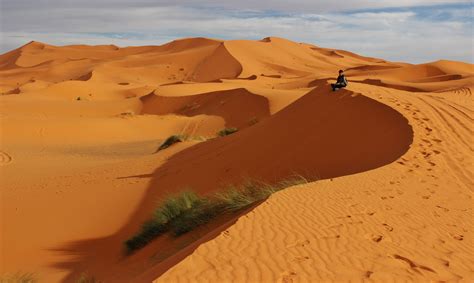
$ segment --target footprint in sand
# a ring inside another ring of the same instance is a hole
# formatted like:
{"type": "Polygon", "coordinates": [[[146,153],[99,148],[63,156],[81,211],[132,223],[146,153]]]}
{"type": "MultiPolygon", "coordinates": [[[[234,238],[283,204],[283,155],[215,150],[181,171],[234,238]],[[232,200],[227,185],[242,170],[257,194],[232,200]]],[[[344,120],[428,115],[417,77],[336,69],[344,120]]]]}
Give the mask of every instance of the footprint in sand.
{"type": "Polygon", "coordinates": [[[0,166],[3,166],[8,164],[12,162],[12,157],[10,155],[3,151],[0,151],[0,166]]]}
{"type": "Polygon", "coordinates": [[[424,157],[425,158],[431,157],[429,156],[432,154],[425,151],[421,151],[421,153],[424,157]]]}
{"type": "Polygon", "coordinates": [[[310,244],[310,241],[308,240],[303,240],[301,241],[297,241],[296,243],[285,246],[288,248],[301,247],[303,247],[310,244]]]}
{"type": "Polygon", "coordinates": [[[445,212],[449,212],[449,209],[438,205],[436,207],[443,210],[445,212]]]}
{"type": "MultiPolygon", "coordinates": [[[[335,239],[339,239],[340,237],[340,235],[336,235],[334,236],[329,236],[323,237],[320,239],[328,240],[335,239]]],[[[349,224],[351,224],[350,222],[349,224]]]]}
{"type": "Polygon", "coordinates": [[[367,233],[369,234],[365,234],[364,237],[365,239],[370,240],[374,242],[378,243],[384,239],[383,235],[377,234],[367,233]]]}
{"type": "Polygon", "coordinates": [[[383,200],[392,199],[395,197],[393,196],[382,196],[381,199],[383,200]]]}
{"type": "Polygon", "coordinates": [[[381,224],[384,226],[386,230],[391,232],[392,230],[393,232],[393,227],[385,223],[381,224]]]}
{"type": "Polygon", "coordinates": [[[459,234],[455,235],[452,235],[452,236],[455,240],[462,241],[463,241],[464,237],[463,235],[459,234]]]}
{"type": "Polygon", "coordinates": [[[398,260],[402,261],[409,265],[410,268],[418,273],[420,273],[420,269],[426,271],[432,272],[433,273],[437,273],[435,270],[429,267],[421,265],[416,263],[412,260],[406,257],[401,256],[397,254],[394,254],[393,257],[398,260]]]}
{"type": "Polygon", "coordinates": [[[430,141],[425,139],[421,139],[424,143],[431,144],[431,142],[430,141]]]}
{"type": "Polygon", "coordinates": [[[372,239],[374,242],[380,242],[383,238],[383,236],[381,235],[375,235],[377,236],[373,236],[372,239]]]}
{"type": "Polygon", "coordinates": [[[440,260],[444,266],[445,265],[447,267],[448,267],[450,266],[450,262],[448,260],[440,259],[440,260]]]}
{"type": "Polygon", "coordinates": [[[280,277],[277,281],[279,283],[290,283],[294,282],[295,278],[297,274],[295,272],[291,271],[287,271],[283,273],[282,273],[280,277]]]}
{"type": "Polygon", "coordinates": [[[368,278],[370,278],[373,273],[372,271],[366,271],[365,273],[365,277],[368,278]]]}

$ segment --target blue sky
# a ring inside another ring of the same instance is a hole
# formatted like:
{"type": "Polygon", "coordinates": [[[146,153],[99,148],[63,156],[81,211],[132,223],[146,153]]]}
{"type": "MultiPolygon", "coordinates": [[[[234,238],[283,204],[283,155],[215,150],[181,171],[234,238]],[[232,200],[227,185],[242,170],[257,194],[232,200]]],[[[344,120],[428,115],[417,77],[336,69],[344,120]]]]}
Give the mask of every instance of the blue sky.
{"type": "Polygon", "coordinates": [[[75,44],[115,44],[120,46],[141,45],[159,45],[177,38],[201,36],[224,39],[259,39],[269,36],[277,36],[300,42],[312,43],[320,46],[347,50],[369,56],[383,58],[388,60],[418,63],[446,59],[474,63],[472,1],[414,0],[357,0],[349,1],[332,0],[256,1],[252,0],[230,1],[203,0],[198,2],[189,0],[166,1],[138,0],[134,1],[116,0],[80,0],[2,0],[0,19],[1,41],[0,52],[5,52],[18,47],[32,40],[58,45],[75,44]]]}

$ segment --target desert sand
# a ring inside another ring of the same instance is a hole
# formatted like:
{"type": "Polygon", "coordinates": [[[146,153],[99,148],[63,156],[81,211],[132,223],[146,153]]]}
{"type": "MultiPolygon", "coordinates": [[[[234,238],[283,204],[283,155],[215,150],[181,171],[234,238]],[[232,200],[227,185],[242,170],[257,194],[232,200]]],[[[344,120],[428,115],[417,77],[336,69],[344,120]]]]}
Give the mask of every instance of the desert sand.
{"type": "Polygon", "coordinates": [[[444,60],[417,65],[361,56],[347,51],[332,49],[271,37],[259,41],[194,38],[177,40],[161,46],[128,47],[75,45],[60,47],[34,41],[0,56],[0,160],[1,242],[0,277],[16,273],[32,273],[38,282],[76,282],[82,276],[94,277],[97,282],[218,282],[417,281],[474,281],[473,169],[474,65],[444,60]],[[123,242],[133,236],[150,216],[161,199],[189,188],[201,195],[209,195],[221,189],[223,184],[238,183],[247,178],[275,182],[296,173],[305,176],[310,182],[277,192],[264,201],[236,215],[229,215],[178,238],[165,234],[132,255],[125,254],[123,242]],[[330,86],[340,68],[345,70],[350,84],[346,89],[332,93],[330,86]],[[177,133],[193,137],[161,151],[156,150],[166,138],[177,133]],[[239,132],[218,138],[215,133],[226,127],[237,127],[239,132]]]}

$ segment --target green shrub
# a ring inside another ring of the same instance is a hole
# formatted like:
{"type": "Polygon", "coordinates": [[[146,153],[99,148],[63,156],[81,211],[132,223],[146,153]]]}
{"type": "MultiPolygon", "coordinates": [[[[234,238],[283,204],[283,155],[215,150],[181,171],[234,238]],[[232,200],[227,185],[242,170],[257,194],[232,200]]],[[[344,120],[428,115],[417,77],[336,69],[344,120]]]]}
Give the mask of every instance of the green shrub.
{"type": "Polygon", "coordinates": [[[185,140],[184,136],[180,135],[173,135],[169,137],[161,144],[161,145],[157,151],[165,149],[176,143],[181,142],[185,140]]]}
{"type": "MultiPolygon", "coordinates": [[[[275,185],[278,190],[280,190],[289,187],[298,185],[305,184],[310,182],[307,178],[301,175],[297,174],[293,175],[292,176],[280,181],[275,185]]],[[[318,178],[314,178],[313,176],[313,179],[320,179],[318,178]]]]}
{"type": "Polygon", "coordinates": [[[192,192],[186,191],[180,194],[180,195],[172,197],[167,198],[161,205],[154,213],[153,220],[158,223],[166,223],[183,213],[185,211],[191,209],[195,205],[202,201],[201,198],[192,192]]]}
{"type": "Polygon", "coordinates": [[[242,185],[237,187],[232,185],[228,187],[224,190],[215,194],[216,201],[222,203],[223,209],[227,212],[234,212],[249,206],[258,201],[265,199],[269,196],[275,191],[273,186],[261,182],[251,181],[245,181],[242,185]]]}
{"type": "Polygon", "coordinates": [[[143,247],[160,235],[168,231],[170,223],[172,220],[184,212],[190,209],[203,200],[192,192],[185,191],[179,195],[170,197],[165,200],[155,211],[152,218],[143,224],[139,233],[126,241],[125,243],[128,253],[143,247]]]}
{"type": "Polygon", "coordinates": [[[207,223],[217,216],[222,213],[222,204],[207,199],[191,209],[182,214],[176,218],[172,221],[170,229],[174,236],[179,236],[207,223]]]}
{"type": "Polygon", "coordinates": [[[217,135],[222,137],[225,136],[232,134],[238,131],[238,129],[236,128],[226,128],[222,130],[220,130],[217,134],[217,135]]]}
{"type": "Polygon", "coordinates": [[[129,253],[143,247],[160,235],[170,231],[175,236],[179,236],[207,223],[218,216],[227,213],[235,213],[269,197],[273,193],[287,187],[307,183],[307,179],[301,176],[296,175],[277,183],[276,185],[271,185],[267,183],[247,180],[238,186],[230,185],[222,190],[223,191],[207,197],[200,197],[192,192],[186,191],[179,195],[170,197],[164,200],[155,211],[151,219],[144,223],[139,233],[124,243],[129,253]]]}
{"type": "Polygon", "coordinates": [[[198,136],[178,135],[173,135],[169,137],[160,145],[160,146],[157,151],[159,151],[167,148],[176,143],[180,142],[189,141],[189,140],[194,141],[205,141],[209,139],[208,137],[204,136],[198,136]]]}

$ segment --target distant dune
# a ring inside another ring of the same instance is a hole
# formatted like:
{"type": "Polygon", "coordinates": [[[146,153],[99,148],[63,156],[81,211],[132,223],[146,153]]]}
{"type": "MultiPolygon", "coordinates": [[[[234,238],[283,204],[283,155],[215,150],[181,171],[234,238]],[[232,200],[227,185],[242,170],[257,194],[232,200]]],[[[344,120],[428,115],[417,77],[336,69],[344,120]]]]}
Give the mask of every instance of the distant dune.
{"type": "Polygon", "coordinates": [[[273,37],[258,41],[191,38],[178,40],[159,46],[130,47],[73,45],[60,47],[34,41],[0,56],[0,172],[2,221],[0,278],[19,272],[31,273],[40,282],[78,282],[79,278],[94,278],[99,282],[234,282],[397,281],[474,281],[473,145],[474,131],[474,64],[444,60],[416,65],[362,56],[343,50],[335,50],[273,37]],[[295,174],[305,176],[310,182],[275,193],[263,202],[237,214],[226,215],[178,238],[165,234],[131,255],[124,253],[124,242],[138,232],[162,199],[189,189],[203,196],[212,195],[230,184],[238,184],[247,179],[261,180],[271,184],[295,174]],[[330,86],[340,69],[345,70],[350,85],[345,89],[332,93],[330,86]],[[186,138],[164,150],[158,150],[163,141],[174,135],[186,138]],[[220,137],[217,131],[236,127],[237,133],[220,137]]]}

